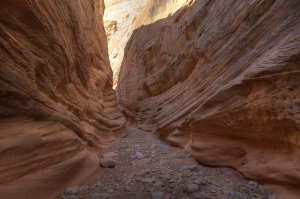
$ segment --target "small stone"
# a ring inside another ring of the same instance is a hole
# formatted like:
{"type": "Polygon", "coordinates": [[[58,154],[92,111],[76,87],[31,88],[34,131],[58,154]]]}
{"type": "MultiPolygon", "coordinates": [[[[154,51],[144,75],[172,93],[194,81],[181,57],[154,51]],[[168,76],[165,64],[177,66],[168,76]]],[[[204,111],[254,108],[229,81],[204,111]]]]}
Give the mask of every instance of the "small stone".
{"type": "Polygon", "coordinates": [[[253,191],[255,192],[253,193],[260,195],[264,195],[265,193],[263,189],[264,188],[259,187],[253,191]]]}
{"type": "Polygon", "coordinates": [[[100,161],[100,166],[104,167],[105,168],[112,168],[116,166],[116,161],[111,158],[102,158],[100,161]]]}
{"type": "Polygon", "coordinates": [[[188,158],[192,158],[192,156],[193,155],[189,154],[185,156],[188,158]]]}
{"type": "Polygon", "coordinates": [[[97,185],[98,187],[102,187],[104,185],[99,181],[98,180],[97,185]]]}
{"type": "Polygon", "coordinates": [[[137,152],[136,151],[135,156],[140,159],[144,158],[144,156],[141,152],[137,152]]]}
{"type": "Polygon", "coordinates": [[[109,193],[113,193],[115,191],[112,189],[108,189],[107,192],[109,193]]]}
{"type": "Polygon", "coordinates": [[[201,182],[198,180],[194,180],[194,182],[193,180],[194,184],[201,185],[201,182]]]}
{"type": "Polygon", "coordinates": [[[154,158],[157,156],[155,154],[150,154],[152,155],[149,157],[154,158]]]}
{"type": "Polygon", "coordinates": [[[101,156],[104,158],[119,157],[117,156],[119,155],[114,152],[111,152],[107,153],[101,156]]]}
{"type": "Polygon", "coordinates": [[[127,180],[126,180],[125,184],[128,185],[133,181],[129,179],[127,180]]]}
{"type": "Polygon", "coordinates": [[[158,191],[160,192],[152,192],[152,199],[163,199],[164,197],[164,192],[158,191]]]}
{"type": "Polygon", "coordinates": [[[76,195],[77,191],[78,193],[79,187],[80,186],[74,186],[72,187],[68,187],[65,191],[64,193],[68,195],[76,195]]]}
{"type": "Polygon", "coordinates": [[[130,192],[132,188],[130,186],[126,186],[124,187],[125,191],[130,192]]]}
{"type": "Polygon", "coordinates": [[[129,149],[125,149],[125,151],[129,152],[131,150],[129,149]]]}
{"type": "Polygon", "coordinates": [[[172,189],[176,187],[177,185],[175,183],[172,183],[168,184],[168,188],[169,187],[172,189]]]}
{"type": "Polygon", "coordinates": [[[193,195],[195,198],[196,199],[201,199],[203,197],[198,193],[193,193],[193,195]]]}
{"type": "Polygon", "coordinates": [[[147,183],[152,183],[156,180],[152,178],[144,178],[140,180],[142,181],[140,182],[147,183]]]}
{"type": "Polygon", "coordinates": [[[198,186],[195,184],[189,184],[187,187],[187,192],[192,193],[198,191],[198,186]]]}
{"type": "Polygon", "coordinates": [[[250,181],[247,185],[248,188],[254,190],[252,189],[256,189],[258,187],[258,183],[254,182],[255,181],[250,181]]]}
{"type": "Polygon", "coordinates": [[[158,180],[158,182],[157,180],[154,184],[154,187],[162,187],[163,186],[163,182],[158,180]]]}
{"type": "Polygon", "coordinates": [[[191,170],[194,171],[198,169],[198,167],[196,166],[191,166],[187,167],[187,170],[191,170]]]}

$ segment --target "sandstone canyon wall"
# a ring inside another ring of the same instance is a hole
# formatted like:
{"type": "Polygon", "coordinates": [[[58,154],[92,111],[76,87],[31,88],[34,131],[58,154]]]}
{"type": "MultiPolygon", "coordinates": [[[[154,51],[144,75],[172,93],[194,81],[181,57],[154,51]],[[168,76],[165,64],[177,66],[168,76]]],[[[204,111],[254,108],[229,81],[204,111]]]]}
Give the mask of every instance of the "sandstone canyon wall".
{"type": "Polygon", "coordinates": [[[54,198],[68,186],[76,185],[90,178],[93,173],[98,170],[98,153],[102,147],[119,137],[126,135],[122,128],[126,120],[117,109],[114,90],[112,88],[112,71],[109,64],[106,34],[103,25],[103,18],[104,4],[103,0],[84,1],[52,0],[32,0],[28,1],[18,0],[0,0],[0,198],[54,198]]]}
{"type": "Polygon", "coordinates": [[[181,147],[192,155],[201,163],[213,166],[227,166],[234,167],[246,177],[268,184],[279,185],[283,194],[291,194],[285,198],[299,197],[300,171],[300,1],[263,0],[241,1],[234,0],[222,1],[209,0],[193,1],[181,1],[149,0],[141,14],[140,27],[134,31],[126,46],[120,73],[117,94],[120,107],[130,121],[146,131],[153,131],[162,139],[172,145],[181,147]]]}

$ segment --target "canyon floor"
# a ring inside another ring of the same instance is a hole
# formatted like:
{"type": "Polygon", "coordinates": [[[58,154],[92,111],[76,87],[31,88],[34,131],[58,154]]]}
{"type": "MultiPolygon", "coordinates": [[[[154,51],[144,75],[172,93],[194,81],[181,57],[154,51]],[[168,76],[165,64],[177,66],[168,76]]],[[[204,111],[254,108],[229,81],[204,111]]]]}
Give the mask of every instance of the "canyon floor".
{"type": "Polygon", "coordinates": [[[134,126],[128,125],[127,128],[128,134],[125,138],[119,139],[102,151],[102,156],[111,157],[117,162],[115,168],[101,168],[93,180],[85,185],[72,187],[68,188],[64,195],[60,196],[60,199],[70,198],[75,199],[100,198],[123,199],[186,199],[192,198],[201,199],[215,198],[226,199],[232,198],[243,199],[249,198],[270,199],[276,199],[277,197],[272,189],[266,186],[260,185],[255,182],[245,180],[238,172],[231,168],[214,168],[201,165],[196,162],[190,155],[185,153],[182,149],[169,146],[165,142],[158,139],[154,134],[143,131],[134,126]]]}

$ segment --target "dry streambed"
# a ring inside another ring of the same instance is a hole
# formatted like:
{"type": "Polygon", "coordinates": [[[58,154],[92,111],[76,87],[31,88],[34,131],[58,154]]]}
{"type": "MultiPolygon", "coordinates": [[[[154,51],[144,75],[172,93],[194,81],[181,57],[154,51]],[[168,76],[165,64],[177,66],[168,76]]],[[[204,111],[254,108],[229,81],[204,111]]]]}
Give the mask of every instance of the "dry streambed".
{"type": "Polygon", "coordinates": [[[117,164],[112,168],[101,168],[93,181],[85,185],[81,186],[70,187],[66,189],[65,194],[59,198],[63,199],[67,198],[78,199],[96,198],[127,199],[185,199],[194,198],[198,199],[213,198],[227,199],[231,198],[244,199],[248,198],[273,199],[277,198],[272,189],[258,184],[252,181],[247,181],[237,172],[230,168],[213,168],[204,166],[197,163],[189,154],[185,154],[183,150],[179,148],[172,147],[157,138],[154,134],[143,131],[133,126],[127,125],[128,136],[115,142],[110,146],[104,149],[102,153],[102,157],[113,159],[117,164]]]}

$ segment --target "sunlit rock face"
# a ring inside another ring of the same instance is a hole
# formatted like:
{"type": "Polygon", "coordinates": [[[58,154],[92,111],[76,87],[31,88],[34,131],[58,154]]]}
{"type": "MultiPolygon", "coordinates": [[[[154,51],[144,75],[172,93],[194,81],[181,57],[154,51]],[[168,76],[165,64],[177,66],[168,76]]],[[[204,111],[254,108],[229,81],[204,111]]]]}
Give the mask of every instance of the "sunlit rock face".
{"type": "Polygon", "coordinates": [[[117,138],[125,135],[122,128],[126,120],[117,109],[114,90],[112,89],[113,79],[109,62],[106,36],[103,26],[103,18],[104,4],[103,0],[85,1],[71,1],[33,0],[29,1],[13,0],[8,1],[0,0],[0,11],[0,198],[55,198],[68,186],[77,185],[91,178],[92,174],[96,172],[99,166],[98,154],[101,148],[117,138]]]}
{"type": "Polygon", "coordinates": [[[201,163],[213,166],[230,166],[235,168],[248,178],[269,184],[281,186],[281,191],[287,190],[286,196],[299,198],[300,170],[300,36],[300,1],[263,0],[243,1],[215,1],[211,0],[195,1],[172,1],[154,0],[147,2],[146,7],[141,14],[143,18],[140,27],[134,31],[130,40],[126,46],[117,89],[118,100],[129,121],[148,131],[153,131],[162,139],[175,146],[179,146],[191,154],[201,163]]]}
{"type": "Polygon", "coordinates": [[[137,27],[140,23],[138,20],[140,19],[140,15],[144,7],[147,0],[105,0],[105,8],[104,21],[105,29],[107,34],[108,42],[109,56],[111,63],[111,67],[113,71],[113,81],[114,87],[118,81],[118,77],[120,69],[124,54],[124,48],[132,33],[137,27]]]}

